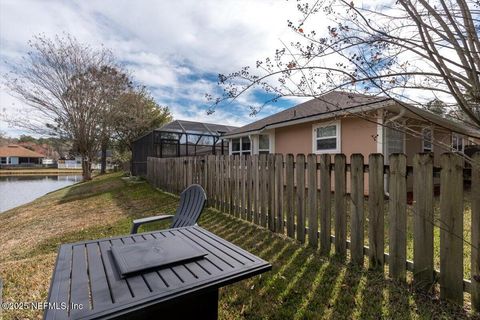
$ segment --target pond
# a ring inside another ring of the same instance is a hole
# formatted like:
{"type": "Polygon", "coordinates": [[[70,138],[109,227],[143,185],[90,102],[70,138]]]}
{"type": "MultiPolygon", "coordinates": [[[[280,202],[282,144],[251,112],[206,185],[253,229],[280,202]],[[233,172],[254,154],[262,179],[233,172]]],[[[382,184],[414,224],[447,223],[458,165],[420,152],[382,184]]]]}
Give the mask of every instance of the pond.
{"type": "Polygon", "coordinates": [[[47,193],[81,181],[83,176],[79,175],[47,175],[39,175],[32,176],[0,176],[0,214],[5,211],[32,201],[39,197],[47,193]]]}

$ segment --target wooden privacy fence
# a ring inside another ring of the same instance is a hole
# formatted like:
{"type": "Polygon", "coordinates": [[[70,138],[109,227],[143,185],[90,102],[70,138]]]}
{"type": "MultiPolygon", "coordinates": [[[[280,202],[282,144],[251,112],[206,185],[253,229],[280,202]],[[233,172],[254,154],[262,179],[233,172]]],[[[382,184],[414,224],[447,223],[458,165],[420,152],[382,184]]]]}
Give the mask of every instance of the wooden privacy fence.
{"type": "Polygon", "coordinates": [[[441,155],[440,168],[434,167],[432,154],[418,154],[413,157],[413,167],[407,167],[406,155],[400,154],[390,155],[389,166],[384,166],[383,154],[371,154],[366,165],[362,154],[353,154],[348,164],[345,155],[284,155],[278,154],[245,156],[241,157],[213,155],[193,158],[147,158],[147,179],[155,186],[172,193],[179,193],[191,183],[201,184],[207,192],[209,206],[290,237],[319,249],[324,254],[330,253],[333,243],[335,254],[345,255],[349,248],[351,261],[359,265],[364,265],[364,255],[368,256],[369,267],[383,269],[384,263],[388,263],[389,276],[397,280],[406,281],[406,270],[412,271],[415,285],[425,289],[430,288],[438,279],[441,297],[463,305],[463,292],[471,292],[472,307],[480,311],[480,259],[479,255],[480,211],[480,155],[475,156],[471,171],[471,187],[469,199],[471,203],[471,242],[464,240],[464,190],[463,186],[464,160],[453,152],[441,155]],[[413,261],[407,260],[407,175],[413,176],[413,261]],[[440,172],[440,195],[439,216],[434,216],[434,172],[440,172]],[[434,227],[438,227],[440,235],[440,272],[434,269],[434,227]],[[466,242],[471,250],[471,279],[464,279],[464,246],[466,242]],[[388,183],[388,202],[385,196],[385,183],[388,183]],[[385,231],[388,237],[388,253],[385,253],[386,242],[385,231]],[[369,197],[364,197],[366,185],[369,197]],[[368,243],[363,237],[367,233],[368,243]],[[347,239],[348,228],[351,236],[347,239]]]}

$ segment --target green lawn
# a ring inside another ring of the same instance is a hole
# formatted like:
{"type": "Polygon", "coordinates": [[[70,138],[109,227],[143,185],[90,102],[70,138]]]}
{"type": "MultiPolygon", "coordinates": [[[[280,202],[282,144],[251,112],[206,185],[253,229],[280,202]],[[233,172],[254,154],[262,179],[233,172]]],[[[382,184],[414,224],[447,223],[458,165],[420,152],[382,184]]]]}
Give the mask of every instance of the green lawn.
{"type": "MultiPolygon", "coordinates": [[[[221,289],[219,308],[220,319],[393,319],[456,319],[479,318],[466,308],[439,301],[437,296],[418,293],[409,285],[396,283],[385,278],[384,274],[353,266],[335,256],[324,257],[292,240],[211,209],[206,209],[199,223],[201,226],[272,263],[272,271],[221,289]]],[[[129,182],[121,178],[120,174],[112,174],[97,178],[93,181],[72,186],[48,195],[32,203],[0,215],[0,276],[4,281],[4,301],[41,301],[46,299],[58,245],[62,243],[123,234],[129,233],[131,219],[161,212],[173,213],[178,201],[176,197],[155,190],[146,183],[129,182]]],[[[23,311],[3,311],[4,319],[40,318],[41,312],[33,310],[23,311]]],[[[163,223],[155,227],[161,228],[168,225],[163,223]]]]}

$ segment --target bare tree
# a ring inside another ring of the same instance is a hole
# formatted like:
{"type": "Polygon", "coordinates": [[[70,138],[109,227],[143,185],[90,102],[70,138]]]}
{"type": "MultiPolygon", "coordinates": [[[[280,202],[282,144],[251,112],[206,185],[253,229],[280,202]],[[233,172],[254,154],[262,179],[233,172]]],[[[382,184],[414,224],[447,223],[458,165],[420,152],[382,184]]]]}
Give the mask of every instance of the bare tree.
{"type": "Polygon", "coordinates": [[[105,48],[95,49],[80,43],[68,34],[51,39],[39,35],[30,42],[31,50],[6,78],[6,84],[12,91],[13,95],[20,99],[28,105],[31,109],[24,111],[27,115],[10,120],[16,125],[39,133],[71,140],[75,151],[82,156],[83,179],[87,180],[91,179],[91,163],[99,149],[102,133],[102,119],[104,119],[105,107],[112,98],[112,82],[105,81],[105,78],[112,78],[113,70],[119,70],[112,53],[105,48]]]}
{"type": "Polygon", "coordinates": [[[98,87],[102,89],[99,93],[99,98],[103,107],[102,117],[100,123],[101,132],[100,139],[100,149],[101,153],[100,160],[101,167],[100,174],[106,174],[107,150],[110,145],[110,141],[114,131],[115,122],[118,104],[118,101],[123,93],[127,92],[132,87],[132,83],[127,74],[118,68],[104,67],[100,70],[95,70],[93,77],[95,79],[103,85],[98,87]]]}
{"type": "MultiPolygon", "coordinates": [[[[480,127],[480,42],[478,37],[480,19],[479,0],[399,0],[388,6],[374,2],[358,5],[358,1],[330,0],[318,0],[313,2],[300,2],[297,6],[301,16],[299,20],[289,21],[288,25],[299,36],[298,41],[287,44],[277,50],[274,57],[256,62],[257,72],[252,72],[248,66],[235,73],[219,76],[219,82],[224,88],[224,96],[214,99],[214,106],[234,98],[255,87],[260,87],[271,94],[270,102],[284,96],[315,97],[339,89],[355,92],[388,96],[399,101],[424,107],[427,102],[435,99],[443,101],[449,109],[465,115],[461,120],[475,127],[480,127]]],[[[252,106],[252,113],[258,112],[260,107],[252,106]]]]}

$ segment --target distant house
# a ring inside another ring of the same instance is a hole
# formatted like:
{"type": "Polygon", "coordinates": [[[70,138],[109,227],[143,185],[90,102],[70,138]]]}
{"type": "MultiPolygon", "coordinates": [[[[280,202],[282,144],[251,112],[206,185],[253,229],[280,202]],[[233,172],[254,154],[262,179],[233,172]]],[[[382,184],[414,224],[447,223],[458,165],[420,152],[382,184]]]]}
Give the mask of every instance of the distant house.
{"type": "Polygon", "coordinates": [[[39,153],[28,149],[18,145],[8,145],[6,146],[0,146],[0,165],[16,166],[27,165],[42,164],[42,160],[45,156],[39,153]]]}
{"type": "Polygon", "coordinates": [[[82,167],[82,158],[79,156],[78,156],[71,159],[59,159],[57,162],[57,168],[60,169],[81,169],[82,167]]]}
{"type": "Polygon", "coordinates": [[[388,156],[393,153],[406,153],[410,164],[415,153],[424,152],[434,152],[437,165],[441,152],[456,151],[464,152],[466,146],[480,141],[480,131],[465,124],[450,120],[414,106],[391,99],[336,91],[316,98],[226,133],[222,137],[229,140],[229,154],[237,155],[277,153],[288,154],[300,154],[345,153],[348,160],[352,153],[362,153],[367,161],[370,153],[383,153],[388,164],[388,156]],[[433,145],[432,137],[443,145],[433,145]]]}
{"type": "Polygon", "coordinates": [[[56,160],[60,157],[57,151],[51,146],[45,143],[41,144],[40,144],[36,142],[26,141],[28,142],[19,142],[18,145],[26,148],[41,154],[45,155],[46,158],[56,160]]]}

